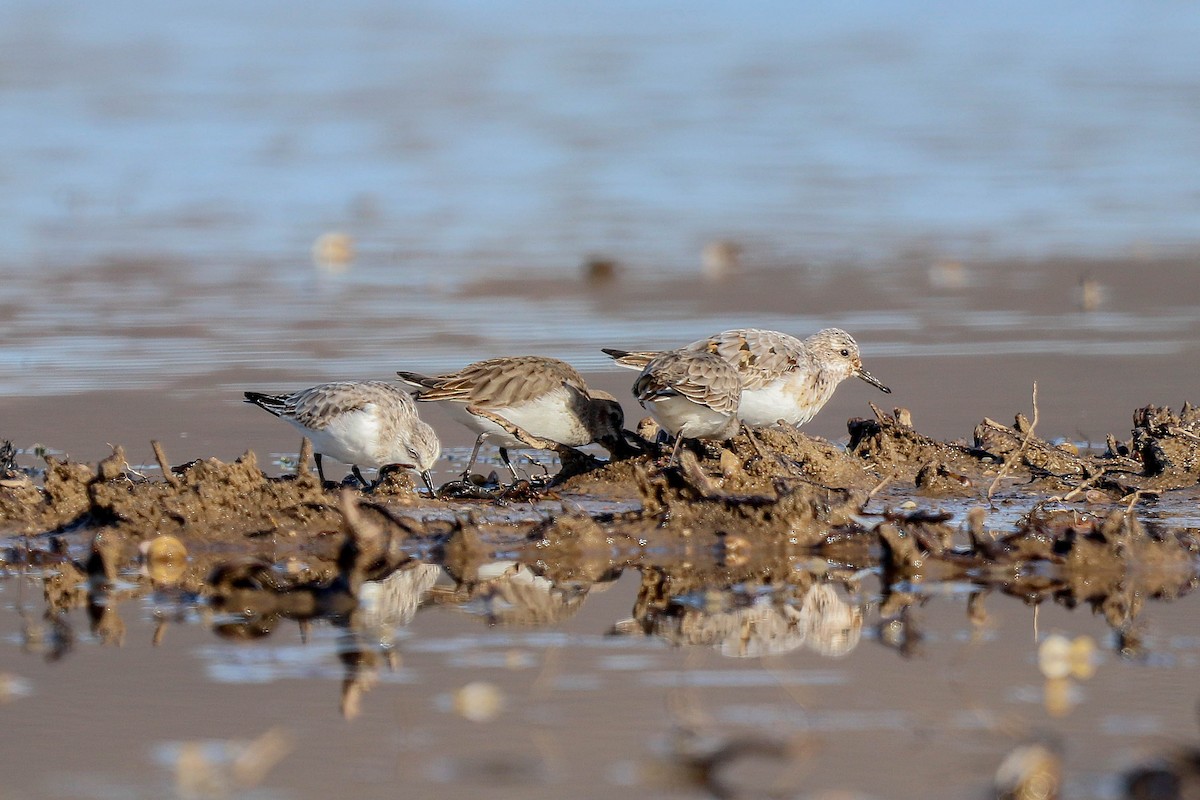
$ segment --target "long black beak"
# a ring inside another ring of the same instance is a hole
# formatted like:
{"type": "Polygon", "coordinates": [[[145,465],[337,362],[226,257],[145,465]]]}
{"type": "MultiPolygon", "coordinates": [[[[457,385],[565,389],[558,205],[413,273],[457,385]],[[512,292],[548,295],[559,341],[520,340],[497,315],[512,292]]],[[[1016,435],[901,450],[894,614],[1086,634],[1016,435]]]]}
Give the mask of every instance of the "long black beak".
{"type": "Polygon", "coordinates": [[[422,478],[424,483],[430,492],[431,496],[436,497],[436,492],[429,470],[419,472],[422,478]]]}
{"type": "Polygon", "coordinates": [[[893,391],[877,379],[860,366],[853,374],[884,392],[889,394],[893,391]]]}

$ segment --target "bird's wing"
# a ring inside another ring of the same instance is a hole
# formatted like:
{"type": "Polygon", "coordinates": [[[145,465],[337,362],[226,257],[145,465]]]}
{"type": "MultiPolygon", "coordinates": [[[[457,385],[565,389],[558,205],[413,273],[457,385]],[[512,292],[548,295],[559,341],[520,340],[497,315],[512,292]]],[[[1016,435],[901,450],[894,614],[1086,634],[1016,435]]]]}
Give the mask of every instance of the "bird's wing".
{"type": "Polygon", "coordinates": [[[502,408],[529,402],[563,386],[572,387],[587,394],[586,382],[574,368],[562,361],[538,356],[522,356],[492,359],[473,363],[456,373],[431,378],[419,384],[424,387],[417,398],[424,401],[448,400],[468,403],[482,407],[502,408]]]}
{"type": "Polygon", "coordinates": [[[691,344],[688,349],[708,352],[720,357],[737,369],[744,389],[756,389],[761,388],[787,373],[803,367],[807,362],[805,347],[802,341],[788,334],[776,331],[750,328],[727,330],[691,344]]]}
{"type": "Polygon", "coordinates": [[[708,406],[719,412],[733,413],[737,410],[741,389],[737,373],[729,364],[718,357],[707,354],[687,353],[667,353],[649,363],[633,388],[639,402],[665,396],[681,395],[695,403],[708,406]]]}

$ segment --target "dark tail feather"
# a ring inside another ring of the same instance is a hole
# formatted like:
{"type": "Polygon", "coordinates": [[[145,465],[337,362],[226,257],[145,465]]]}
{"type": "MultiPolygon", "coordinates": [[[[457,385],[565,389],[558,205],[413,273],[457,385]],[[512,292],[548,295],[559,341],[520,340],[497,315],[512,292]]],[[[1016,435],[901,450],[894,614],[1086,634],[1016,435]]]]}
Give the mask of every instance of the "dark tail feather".
{"type": "Polygon", "coordinates": [[[652,360],[660,354],[658,352],[642,351],[628,351],[612,348],[600,348],[608,356],[618,365],[627,368],[641,370],[652,360]]]}
{"type": "Polygon", "coordinates": [[[245,398],[244,402],[255,405],[277,416],[281,415],[285,407],[285,396],[272,395],[251,391],[244,391],[245,398]]]}
{"type": "Polygon", "coordinates": [[[397,371],[397,375],[405,382],[412,386],[427,388],[438,388],[438,384],[437,379],[418,373],[405,371],[397,371]]]}
{"type": "Polygon", "coordinates": [[[655,380],[653,376],[642,374],[633,386],[633,393],[639,402],[656,399],[679,396],[682,394],[670,385],[664,385],[655,380]]]}

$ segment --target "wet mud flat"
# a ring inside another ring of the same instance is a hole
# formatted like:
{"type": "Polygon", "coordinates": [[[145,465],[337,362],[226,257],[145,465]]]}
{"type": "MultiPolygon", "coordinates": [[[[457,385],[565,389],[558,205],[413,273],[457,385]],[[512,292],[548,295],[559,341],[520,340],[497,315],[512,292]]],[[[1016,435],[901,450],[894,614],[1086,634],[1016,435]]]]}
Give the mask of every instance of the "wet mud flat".
{"type": "MultiPolygon", "coordinates": [[[[1187,595],[1200,580],[1200,532],[1188,525],[1200,496],[1200,413],[1188,405],[1178,412],[1149,406],[1135,411],[1129,437],[1110,437],[1103,452],[1089,453],[1038,438],[1035,420],[981,421],[968,443],[927,438],[903,408],[849,421],[850,443],[845,449],[791,429],[760,429],[727,443],[686,449],[677,466],[652,453],[616,463],[568,462],[561,482],[496,490],[494,497],[436,499],[417,494],[407,476],[393,474],[371,491],[321,485],[310,471],[268,478],[251,452],[231,464],[209,459],[172,467],[159,447],[165,479],[150,479],[127,465],[121,448],[94,466],[48,459],[40,475],[7,452],[0,491],[6,572],[41,576],[50,626],[39,647],[63,658],[79,640],[64,621],[77,610],[86,611],[91,636],[101,642],[122,643],[130,625],[121,611],[140,598],[154,598],[160,638],[171,620],[199,614],[221,639],[245,642],[272,636],[292,625],[336,630],[340,714],[353,719],[397,659],[396,626],[409,623],[419,608],[471,608],[491,626],[535,628],[567,624],[589,599],[618,582],[634,583],[628,614],[611,622],[608,636],[707,650],[728,658],[774,658],[803,649],[831,659],[848,654],[866,635],[906,659],[918,659],[930,641],[922,608],[946,591],[971,630],[984,631],[1001,604],[1093,609],[1112,633],[1114,650],[1122,660],[1145,657],[1143,612],[1187,595]],[[844,597],[878,594],[873,622],[844,597]]],[[[752,764],[766,764],[772,780],[813,755],[771,724],[707,735],[683,725],[653,780],[713,797],[768,791],[752,764]]],[[[1064,780],[1061,746],[1036,742],[1007,746],[971,777],[977,789],[994,781],[996,796],[1035,797],[1019,787],[1064,780]]],[[[1163,746],[1110,780],[1136,797],[1138,782],[1195,780],[1186,749],[1163,746]]],[[[1049,686],[1070,697],[1071,671],[1089,659],[1059,637],[1040,661],[1049,686]]],[[[460,716],[487,718],[497,701],[484,687],[454,698],[460,716]]]]}
{"type": "Polygon", "coordinates": [[[266,477],[252,451],[230,464],[208,458],[173,467],[155,443],[165,479],[154,480],[130,468],[120,447],[95,466],[48,458],[39,482],[18,466],[10,447],[3,455],[5,473],[0,488],[0,526],[12,532],[2,556],[7,564],[31,563],[111,581],[132,566],[167,564],[171,582],[218,601],[232,587],[263,589],[264,595],[324,597],[342,591],[351,605],[356,583],[378,579],[415,560],[438,563],[468,582],[476,565],[503,556],[526,562],[551,581],[596,581],[625,567],[679,567],[701,584],[716,577],[733,582],[788,580],[791,563],[815,556],[851,570],[883,569],[887,584],[964,580],[1033,600],[1060,594],[1070,603],[1091,602],[1118,628],[1144,598],[1175,595],[1192,588],[1200,549],[1200,532],[1149,517],[1152,508],[1194,507],[1200,495],[1200,411],[1187,404],[1178,412],[1151,406],[1136,410],[1130,438],[1109,437],[1104,452],[1082,453],[1072,444],[1053,445],[1036,436],[1036,423],[1018,414],[1011,427],[986,418],[976,427],[971,443],[938,441],[921,434],[904,408],[849,421],[850,444],[844,449],[790,428],[745,430],[724,447],[709,443],[685,449],[676,465],[656,453],[604,464],[582,454],[551,481],[470,490],[473,499],[452,496],[448,483],[436,499],[416,493],[408,476],[393,472],[367,491],[321,484],[305,465],[292,475],[266,477]],[[999,511],[1018,525],[989,525],[989,515],[999,511]]]}

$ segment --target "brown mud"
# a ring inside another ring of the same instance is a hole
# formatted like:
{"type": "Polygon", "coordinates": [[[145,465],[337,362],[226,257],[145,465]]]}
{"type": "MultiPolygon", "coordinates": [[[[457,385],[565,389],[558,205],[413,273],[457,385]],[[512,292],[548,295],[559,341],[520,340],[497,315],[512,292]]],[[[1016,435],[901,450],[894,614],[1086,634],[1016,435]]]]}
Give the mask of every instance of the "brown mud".
{"type": "MultiPolygon", "coordinates": [[[[591,499],[625,501],[637,509],[620,515],[596,515],[597,523],[638,533],[748,535],[760,541],[781,535],[801,547],[820,543],[832,529],[847,528],[872,500],[895,506],[914,495],[936,499],[1044,503],[1147,504],[1168,492],[1195,490],[1200,482],[1200,412],[1186,403],[1179,413],[1149,405],[1134,412],[1131,437],[1122,443],[1110,434],[1104,453],[1084,454],[1071,444],[1053,445],[1036,436],[1035,425],[1018,413],[1012,427],[985,418],[975,429],[972,443],[938,441],[919,432],[905,408],[888,414],[872,404],[874,418],[849,420],[849,445],[843,449],[790,428],[745,430],[723,446],[699,442],[672,465],[660,453],[604,463],[587,456],[568,461],[555,481],[526,483],[478,497],[502,503],[529,501],[555,525],[577,518],[552,509],[591,499]]],[[[164,533],[232,541],[269,532],[304,537],[342,526],[337,499],[307,468],[306,450],[296,473],[272,479],[261,471],[252,450],[229,465],[211,458],[171,467],[157,442],[153,444],[165,479],[153,481],[129,467],[122,447],[94,466],[47,457],[40,484],[6,452],[0,483],[0,529],[29,536],[101,527],[136,541],[164,533]]],[[[425,529],[427,519],[472,518],[468,525],[487,524],[491,503],[417,495],[408,476],[393,471],[363,495],[401,517],[415,530],[425,529]]]]}
{"type": "MultiPolygon", "coordinates": [[[[802,594],[814,587],[797,565],[818,559],[821,578],[848,581],[858,569],[880,569],[887,592],[885,618],[899,619],[920,594],[900,589],[937,581],[962,581],[1025,599],[1094,607],[1117,632],[1127,632],[1146,598],[1178,596],[1196,584],[1200,532],[1145,523],[1137,514],[1170,491],[1196,498],[1200,471],[1200,412],[1186,405],[1178,414],[1152,406],[1135,411],[1131,438],[1123,443],[1110,436],[1104,453],[1086,454],[1038,439],[1034,424],[1019,416],[1011,428],[986,419],[976,429],[972,444],[943,442],[921,435],[904,409],[849,421],[850,445],[844,450],[790,428],[745,431],[724,446],[685,448],[676,466],[653,454],[595,466],[536,492],[529,520],[501,519],[497,502],[433,499],[416,494],[408,477],[393,474],[369,491],[327,489],[305,468],[277,479],[265,476],[251,451],[229,465],[210,458],[171,468],[156,443],[165,480],[150,480],[129,468],[122,447],[93,467],[49,458],[40,487],[8,457],[0,488],[0,524],[13,533],[1,555],[5,563],[49,565],[48,597],[53,605],[74,606],[134,570],[153,587],[172,586],[265,620],[350,614],[362,583],[432,560],[457,578],[460,594],[487,585],[478,568],[504,554],[555,585],[593,586],[630,567],[644,571],[642,592],[629,629],[682,641],[719,639],[745,626],[737,615],[697,622],[671,603],[679,594],[732,585],[784,586],[802,594]],[[989,530],[987,511],[996,501],[1029,507],[1016,530],[989,530]],[[961,520],[946,512],[915,507],[912,496],[940,499],[966,510],[961,520]],[[593,499],[625,501],[629,511],[588,513],[583,506],[593,499]]],[[[794,637],[798,619],[758,621],[753,628],[794,637]]],[[[778,611],[806,607],[799,597],[775,604],[778,611]]]]}
{"type": "MultiPolygon", "coordinates": [[[[1178,412],[1140,408],[1129,440],[1109,438],[1104,453],[1082,453],[1038,439],[1035,424],[1019,417],[1011,428],[985,419],[970,443],[937,441],[920,433],[903,409],[850,421],[851,444],[844,449],[791,429],[745,431],[728,443],[684,448],[678,466],[653,453],[614,463],[567,462],[568,476],[542,487],[529,484],[491,500],[435,499],[418,494],[407,476],[393,473],[369,490],[321,485],[303,466],[293,475],[267,477],[250,451],[231,464],[208,458],[172,468],[155,445],[164,480],[149,480],[127,464],[121,447],[94,466],[49,459],[39,477],[6,455],[0,477],[0,524],[13,533],[0,546],[0,567],[40,573],[45,600],[44,630],[28,644],[51,661],[63,660],[79,643],[68,612],[84,610],[93,641],[117,647],[133,636],[148,599],[154,609],[153,645],[165,640],[172,625],[194,618],[222,639],[245,641],[332,626],[341,676],[336,707],[347,720],[363,715],[365,697],[406,657],[395,644],[396,632],[424,605],[480,617],[488,626],[560,627],[627,573],[638,581],[627,617],[608,618],[608,636],[703,649],[734,659],[766,658],[806,650],[830,659],[844,656],[871,639],[907,660],[919,658],[937,637],[922,609],[933,595],[951,588],[973,635],[986,636],[993,623],[988,598],[1009,597],[1033,607],[1090,608],[1111,629],[1122,660],[1147,658],[1145,606],[1186,596],[1200,583],[1200,531],[1153,522],[1155,505],[1197,501],[1197,412],[1189,406],[1178,412]],[[866,581],[878,581],[876,612],[848,599],[873,593],[866,581]],[[1017,525],[995,521],[1015,505],[1024,512],[1017,525]],[[592,512],[606,500],[625,510],[592,512]]],[[[686,719],[660,765],[679,786],[694,786],[712,796],[735,796],[744,761],[780,770],[813,757],[796,739],[736,732],[702,738],[686,719]]],[[[995,775],[995,797],[1039,797],[1025,788],[1063,780],[1060,750],[1035,742],[1014,748],[995,775]]],[[[1132,798],[1143,788],[1195,780],[1195,749],[1181,746],[1127,767],[1120,776],[1132,798]]],[[[454,710],[469,719],[489,720],[504,699],[493,684],[473,684],[454,693],[454,710]]],[[[508,647],[503,658],[519,664],[523,652],[508,647]]]]}

